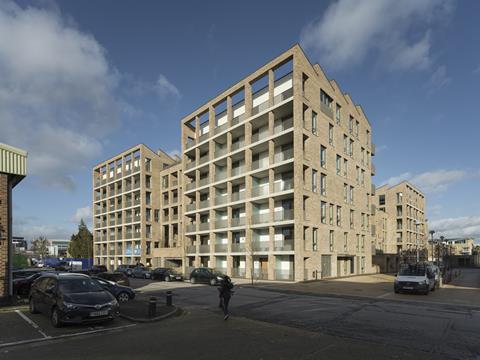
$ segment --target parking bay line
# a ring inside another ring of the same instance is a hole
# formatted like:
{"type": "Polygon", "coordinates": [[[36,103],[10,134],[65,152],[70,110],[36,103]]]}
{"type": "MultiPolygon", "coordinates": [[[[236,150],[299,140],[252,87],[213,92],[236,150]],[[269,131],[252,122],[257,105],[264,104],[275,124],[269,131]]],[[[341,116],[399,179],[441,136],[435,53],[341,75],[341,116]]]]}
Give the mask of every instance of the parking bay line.
{"type": "Polygon", "coordinates": [[[16,313],[29,324],[36,330],[45,338],[49,338],[49,336],[45,334],[42,330],[34,321],[29,318],[19,310],[15,310],[16,313]]]}
{"type": "Polygon", "coordinates": [[[27,344],[47,341],[73,337],[78,336],[91,334],[95,333],[108,332],[113,330],[117,330],[132,327],[138,324],[127,324],[129,325],[124,325],[116,327],[109,328],[105,328],[93,330],[85,331],[77,333],[64,334],[56,336],[47,336],[42,338],[34,339],[22,340],[8,343],[0,344],[0,349],[13,346],[27,344]]]}

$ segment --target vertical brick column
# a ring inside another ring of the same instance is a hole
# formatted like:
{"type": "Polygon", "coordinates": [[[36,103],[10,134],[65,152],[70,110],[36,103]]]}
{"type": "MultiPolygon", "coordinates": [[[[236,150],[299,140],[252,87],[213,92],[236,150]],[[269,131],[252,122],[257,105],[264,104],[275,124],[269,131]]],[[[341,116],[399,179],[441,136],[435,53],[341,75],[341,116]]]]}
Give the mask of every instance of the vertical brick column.
{"type": "Polygon", "coordinates": [[[7,266],[8,258],[8,239],[9,235],[8,220],[8,175],[0,173],[0,298],[4,297],[8,295],[8,288],[7,284],[8,270],[7,266]]]}

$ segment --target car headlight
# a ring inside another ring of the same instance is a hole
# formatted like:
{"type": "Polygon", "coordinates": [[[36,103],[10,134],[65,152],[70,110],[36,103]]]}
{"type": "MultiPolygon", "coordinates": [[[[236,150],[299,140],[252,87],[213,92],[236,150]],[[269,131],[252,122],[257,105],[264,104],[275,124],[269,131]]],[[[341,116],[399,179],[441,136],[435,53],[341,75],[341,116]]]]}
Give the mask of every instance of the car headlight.
{"type": "Polygon", "coordinates": [[[217,275],[217,280],[221,281],[224,279],[222,277],[218,276],[217,275]]]}
{"type": "Polygon", "coordinates": [[[115,299],[114,299],[108,303],[107,304],[107,305],[112,306],[118,306],[118,301],[115,299]]]}
{"type": "Polygon", "coordinates": [[[69,310],[73,310],[78,309],[78,306],[77,305],[72,303],[64,302],[63,304],[66,309],[69,310]]]}

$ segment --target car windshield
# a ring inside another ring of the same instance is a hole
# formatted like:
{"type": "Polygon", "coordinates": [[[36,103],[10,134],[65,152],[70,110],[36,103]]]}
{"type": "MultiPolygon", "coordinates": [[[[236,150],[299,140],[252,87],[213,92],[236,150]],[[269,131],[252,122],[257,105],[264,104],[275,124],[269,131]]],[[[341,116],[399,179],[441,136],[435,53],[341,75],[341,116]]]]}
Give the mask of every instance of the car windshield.
{"type": "Polygon", "coordinates": [[[64,293],[75,293],[94,292],[103,291],[103,289],[99,286],[97,282],[92,279],[84,277],[78,277],[80,278],[75,278],[61,279],[59,282],[59,286],[60,290],[64,293]]]}
{"type": "Polygon", "coordinates": [[[402,276],[424,276],[426,270],[425,266],[421,265],[406,265],[408,266],[403,266],[400,270],[399,275],[402,276]]]}

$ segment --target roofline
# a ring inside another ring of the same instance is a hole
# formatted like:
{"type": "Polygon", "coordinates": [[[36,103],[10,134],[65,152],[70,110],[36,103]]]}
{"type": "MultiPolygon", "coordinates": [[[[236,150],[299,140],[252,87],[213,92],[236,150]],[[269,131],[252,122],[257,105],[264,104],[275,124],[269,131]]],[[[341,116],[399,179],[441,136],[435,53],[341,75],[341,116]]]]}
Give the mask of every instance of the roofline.
{"type": "MultiPolygon", "coordinates": [[[[150,151],[156,156],[158,157],[159,156],[157,152],[156,152],[147,145],[143,143],[139,143],[135,145],[130,147],[125,150],[120,152],[113,156],[94,165],[93,168],[94,169],[98,167],[104,163],[108,162],[108,161],[117,157],[121,154],[128,152],[131,150],[135,149],[135,148],[143,146],[144,147],[150,151]]],[[[160,149],[157,151],[160,151],[174,161],[174,159],[169,155],[162,150],[160,149]]]]}
{"type": "MultiPolygon", "coordinates": [[[[192,111],[181,118],[181,123],[182,125],[186,122],[190,121],[193,115],[198,112],[198,110],[206,105],[214,99],[218,97],[222,97],[222,95],[228,92],[238,84],[244,81],[251,75],[260,68],[264,67],[273,62],[278,58],[286,55],[291,52],[293,57],[294,50],[298,50],[305,58],[315,73],[318,73],[316,69],[315,70],[315,65],[319,65],[318,66],[325,76],[331,87],[334,91],[333,85],[331,84],[332,80],[338,87],[340,91],[339,95],[343,97],[346,103],[351,103],[347,100],[347,96],[351,98],[348,93],[342,91],[340,86],[338,82],[333,78],[329,79],[326,74],[322,67],[317,63],[313,64],[312,63],[300,44],[301,43],[296,42],[289,48],[285,51],[271,59],[257,68],[257,69],[243,77],[243,78],[235,82],[220,92],[211,99],[203,103],[192,111]]],[[[362,106],[360,104],[356,104],[352,98],[352,105],[355,109],[359,115],[364,117],[371,128],[372,127],[371,123],[365,113],[362,106]],[[361,112],[359,111],[358,106],[361,110],[361,112]]]]}
{"type": "Polygon", "coordinates": [[[0,148],[13,152],[19,155],[27,157],[28,156],[28,152],[22,149],[8,145],[4,143],[0,143],[0,148]]]}
{"type": "Polygon", "coordinates": [[[383,187],[387,186],[388,191],[389,190],[393,188],[401,185],[404,184],[404,183],[409,185],[414,188],[420,193],[425,196],[425,194],[419,187],[407,180],[404,180],[396,184],[389,187],[388,188],[388,184],[385,184],[381,186],[376,188],[377,190],[383,187]]]}

